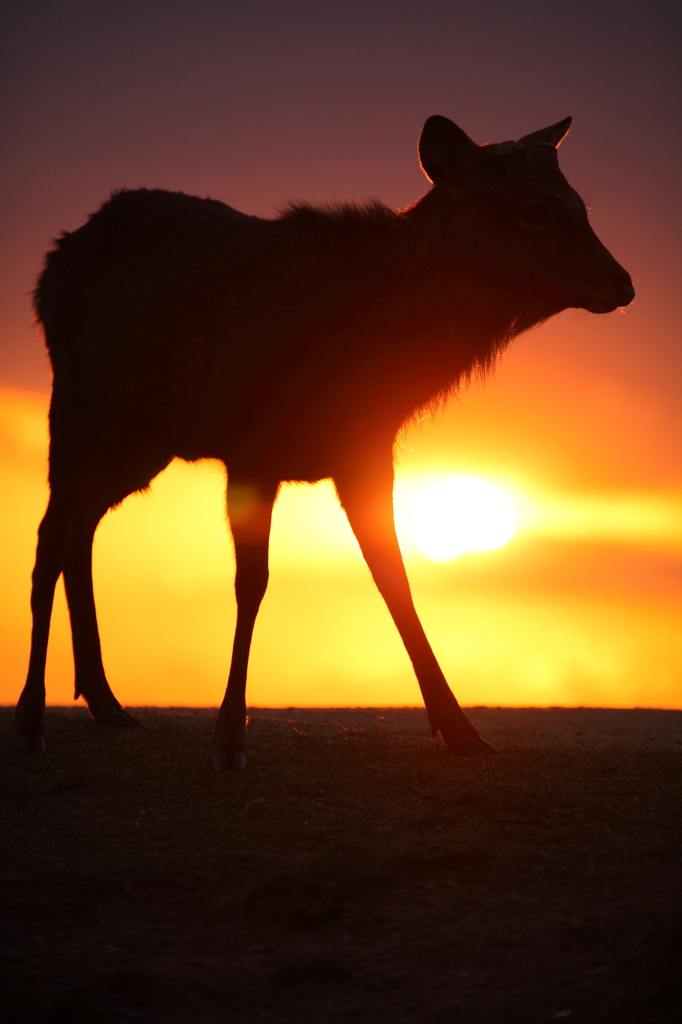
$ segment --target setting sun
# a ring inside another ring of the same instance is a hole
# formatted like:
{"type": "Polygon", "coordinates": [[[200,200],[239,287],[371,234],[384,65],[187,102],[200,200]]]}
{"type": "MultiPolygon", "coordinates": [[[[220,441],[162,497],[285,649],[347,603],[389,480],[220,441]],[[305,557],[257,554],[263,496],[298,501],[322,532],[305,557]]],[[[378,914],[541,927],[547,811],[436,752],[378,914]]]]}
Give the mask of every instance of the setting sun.
{"type": "Polygon", "coordinates": [[[418,501],[413,517],[412,530],[415,541],[424,555],[433,561],[448,562],[467,551],[486,551],[498,548],[508,543],[514,535],[516,526],[514,513],[510,503],[498,488],[486,481],[475,477],[459,476],[443,480],[429,488],[418,501]]]}

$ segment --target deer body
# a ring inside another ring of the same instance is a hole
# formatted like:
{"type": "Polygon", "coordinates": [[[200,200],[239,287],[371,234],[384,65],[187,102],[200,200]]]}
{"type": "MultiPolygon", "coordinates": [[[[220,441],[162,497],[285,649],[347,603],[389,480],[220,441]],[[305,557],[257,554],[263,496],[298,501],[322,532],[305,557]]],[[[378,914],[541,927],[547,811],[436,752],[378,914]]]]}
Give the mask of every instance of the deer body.
{"type": "Polygon", "coordinates": [[[478,148],[452,122],[436,117],[428,120],[420,143],[422,164],[435,187],[409,209],[396,213],[378,204],[323,209],[295,206],[273,221],[243,215],[221,203],[177,193],[141,190],[119,192],[79,230],[64,236],[50,254],[36,292],[36,311],[43,325],[54,373],[50,421],[50,504],[40,529],[32,599],[34,624],[28,680],[17,709],[16,734],[20,748],[43,749],[44,665],[54,584],[63,571],[72,624],[77,694],[84,694],[94,718],[107,724],[131,724],[109,688],[101,661],[91,577],[91,544],[97,524],[105,511],[148,483],[173,459],[220,458],[228,468],[228,509],[235,543],[238,617],[227,693],[216,725],[214,767],[243,767],[246,671],[255,617],[267,584],[267,549],[272,508],[280,481],[332,478],[372,573],[411,656],[432,724],[456,754],[491,750],[462,713],[431,651],[413,606],[395,535],[392,516],[393,444],[397,431],[417,410],[442,399],[463,379],[490,366],[511,337],[571,305],[605,312],[632,300],[631,280],[589,229],[583,204],[557,169],[556,147],[568,128],[568,120],[513,144],[478,148]]]}

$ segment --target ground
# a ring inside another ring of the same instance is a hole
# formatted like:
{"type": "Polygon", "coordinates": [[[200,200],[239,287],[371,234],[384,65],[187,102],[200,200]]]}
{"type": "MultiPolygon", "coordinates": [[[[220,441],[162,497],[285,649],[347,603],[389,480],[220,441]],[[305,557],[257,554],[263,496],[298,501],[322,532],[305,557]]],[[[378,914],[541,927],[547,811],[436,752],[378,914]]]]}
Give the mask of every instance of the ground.
{"type": "Polygon", "coordinates": [[[3,819],[0,876],[2,899],[0,998],[4,1020],[24,1024],[213,1024],[370,1022],[384,1024],[455,1024],[459,1021],[531,1024],[542,1021],[676,1023],[682,1019],[682,820],[681,814],[682,712],[544,709],[470,709],[471,718],[502,755],[457,761],[429,734],[423,710],[252,710],[247,771],[215,775],[210,769],[211,711],[136,709],[142,728],[117,733],[96,728],[83,709],[48,709],[46,755],[19,755],[10,748],[11,709],[0,709],[3,819]]]}

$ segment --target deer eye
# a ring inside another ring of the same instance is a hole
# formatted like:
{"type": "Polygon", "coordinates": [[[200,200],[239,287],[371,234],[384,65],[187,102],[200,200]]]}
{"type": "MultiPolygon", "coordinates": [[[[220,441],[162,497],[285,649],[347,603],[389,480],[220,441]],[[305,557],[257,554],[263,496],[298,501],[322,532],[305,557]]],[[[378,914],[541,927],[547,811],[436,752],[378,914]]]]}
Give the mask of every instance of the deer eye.
{"type": "Polygon", "coordinates": [[[551,230],[552,220],[549,210],[544,206],[538,203],[534,203],[525,205],[519,212],[519,220],[522,226],[528,230],[538,232],[548,232],[551,230]]]}

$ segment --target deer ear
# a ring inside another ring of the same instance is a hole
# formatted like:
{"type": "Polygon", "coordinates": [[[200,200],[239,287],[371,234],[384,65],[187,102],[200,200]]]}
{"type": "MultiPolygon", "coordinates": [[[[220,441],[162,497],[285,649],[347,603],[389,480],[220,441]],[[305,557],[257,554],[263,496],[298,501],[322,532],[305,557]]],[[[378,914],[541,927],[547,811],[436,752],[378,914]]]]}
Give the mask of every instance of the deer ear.
{"type": "Polygon", "coordinates": [[[523,144],[552,146],[557,149],[569,131],[572,121],[572,117],[568,117],[563,120],[546,128],[540,130],[525,136],[518,141],[523,144]]]}
{"type": "Polygon", "coordinates": [[[421,166],[425,174],[434,185],[445,186],[458,185],[467,175],[474,163],[479,147],[453,122],[443,116],[435,115],[426,120],[419,142],[419,155],[421,166]]]}

